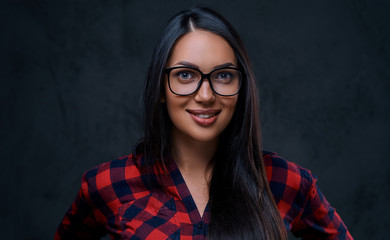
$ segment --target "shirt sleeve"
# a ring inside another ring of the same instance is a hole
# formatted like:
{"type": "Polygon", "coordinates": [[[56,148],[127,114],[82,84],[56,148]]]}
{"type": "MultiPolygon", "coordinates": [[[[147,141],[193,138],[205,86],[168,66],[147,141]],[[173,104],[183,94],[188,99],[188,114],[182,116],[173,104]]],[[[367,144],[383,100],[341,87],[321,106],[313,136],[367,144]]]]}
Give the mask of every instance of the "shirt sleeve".
{"type": "Polygon", "coordinates": [[[81,187],[75,199],[70,208],[66,213],[61,222],[54,236],[54,240],[75,239],[99,239],[105,235],[104,229],[100,223],[95,218],[93,209],[90,204],[88,200],[87,184],[86,179],[84,174],[82,181],[81,187]]]}
{"type": "Polygon", "coordinates": [[[346,226],[334,208],[330,206],[329,202],[325,198],[318,187],[315,178],[313,179],[312,185],[307,195],[307,198],[302,212],[299,218],[298,218],[293,222],[291,232],[297,237],[304,239],[321,239],[344,240],[351,240],[353,239],[346,226]]]}

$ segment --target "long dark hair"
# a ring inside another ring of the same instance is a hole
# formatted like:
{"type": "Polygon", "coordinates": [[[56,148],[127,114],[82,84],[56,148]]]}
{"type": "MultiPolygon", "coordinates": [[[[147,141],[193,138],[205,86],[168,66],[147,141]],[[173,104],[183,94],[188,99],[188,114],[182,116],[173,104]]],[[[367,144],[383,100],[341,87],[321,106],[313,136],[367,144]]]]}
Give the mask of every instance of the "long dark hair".
{"type": "Polygon", "coordinates": [[[144,100],[144,110],[145,130],[144,148],[147,164],[163,167],[165,157],[169,156],[171,148],[170,130],[171,124],[165,105],[161,102],[164,92],[164,69],[173,47],[177,40],[186,33],[199,29],[209,31],[223,37],[231,46],[236,56],[239,67],[243,71],[244,79],[241,87],[235,112],[231,121],[222,134],[217,153],[213,160],[214,165],[210,184],[209,199],[209,205],[211,217],[209,232],[209,239],[286,239],[286,232],[269,187],[262,159],[258,98],[253,71],[245,48],[240,37],[230,24],[221,15],[210,9],[202,7],[181,12],[170,20],[154,50],[145,85],[144,100]]]}

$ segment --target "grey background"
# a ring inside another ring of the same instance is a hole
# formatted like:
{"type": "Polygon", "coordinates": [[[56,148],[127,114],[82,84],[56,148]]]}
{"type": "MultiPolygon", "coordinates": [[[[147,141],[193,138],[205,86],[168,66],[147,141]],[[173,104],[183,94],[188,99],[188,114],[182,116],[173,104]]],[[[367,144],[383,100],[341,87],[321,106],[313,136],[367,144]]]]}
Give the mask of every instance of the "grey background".
{"type": "MultiPolygon", "coordinates": [[[[2,239],[51,239],[59,222],[76,195],[82,173],[97,164],[129,153],[134,143],[141,137],[142,119],[140,99],[147,66],[154,46],[169,18],[178,11],[196,5],[194,1],[138,1],[11,1],[1,3],[0,12],[1,42],[0,133],[0,181],[1,185],[0,224],[2,239]]],[[[264,149],[278,152],[283,157],[311,170],[319,179],[318,184],[331,204],[335,207],[356,239],[387,239],[389,226],[390,180],[389,145],[390,33],[389,1],[372,0],[288,1],[221,1],[213,0],[206,4],[222,13],[237,29],[247,46],[256,73],[260,94],[264,149]]]]}

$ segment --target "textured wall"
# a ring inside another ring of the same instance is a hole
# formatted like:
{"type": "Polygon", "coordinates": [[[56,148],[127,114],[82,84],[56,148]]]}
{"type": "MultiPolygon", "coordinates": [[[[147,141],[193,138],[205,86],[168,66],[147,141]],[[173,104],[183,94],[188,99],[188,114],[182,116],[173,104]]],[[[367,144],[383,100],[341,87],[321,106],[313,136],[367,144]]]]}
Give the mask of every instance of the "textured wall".
{"type": "MultiPolygon", "coordinates": [[[[0,44],[1,78],[0,97],[0,157],[1,161],[0,180],[2,195],[0,209],[0,226],[3,239],[51,239],[63,215],[75,197],[82,173],[97,164],[129,153],[134,143],[141,137],[142,119],[140,98],[147,67],[153,47],[168,19],[179,10],[193,6],[195,2],[175,1],[136,1],[9,1],[0,7],[1,33],[0,44]]],[[[242,36],[250,53],[259,84],[264,147],[311,170],[319,179],[319,185],[329,201],[336,208],[356,239],[384,239],[388,236],[390,189],[389,99],[390,81],[390,32],[389,1],[372,0],[290,1],[214,1],[207,2],[230,20],[242,36]]]]}

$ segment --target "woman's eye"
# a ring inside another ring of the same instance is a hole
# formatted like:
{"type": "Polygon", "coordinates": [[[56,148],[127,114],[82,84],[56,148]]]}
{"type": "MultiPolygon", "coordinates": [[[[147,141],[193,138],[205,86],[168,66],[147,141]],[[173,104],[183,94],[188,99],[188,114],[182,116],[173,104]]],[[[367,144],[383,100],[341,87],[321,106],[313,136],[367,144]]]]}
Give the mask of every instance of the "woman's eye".
{"type": "Polygon", "coordinates": [[[218,73],[215,77],[217,79],[228,79],[232,78],[233,74],[232,76],[232,73],[228,72],[222,72],[218,73]]]}
{"type": "Polygon", "coordinates": [[[180,72],[176,74],[178,78],[186,80],[184,79],[190,79],[191,77],[191,73],[187,72],[180,72]]]}

